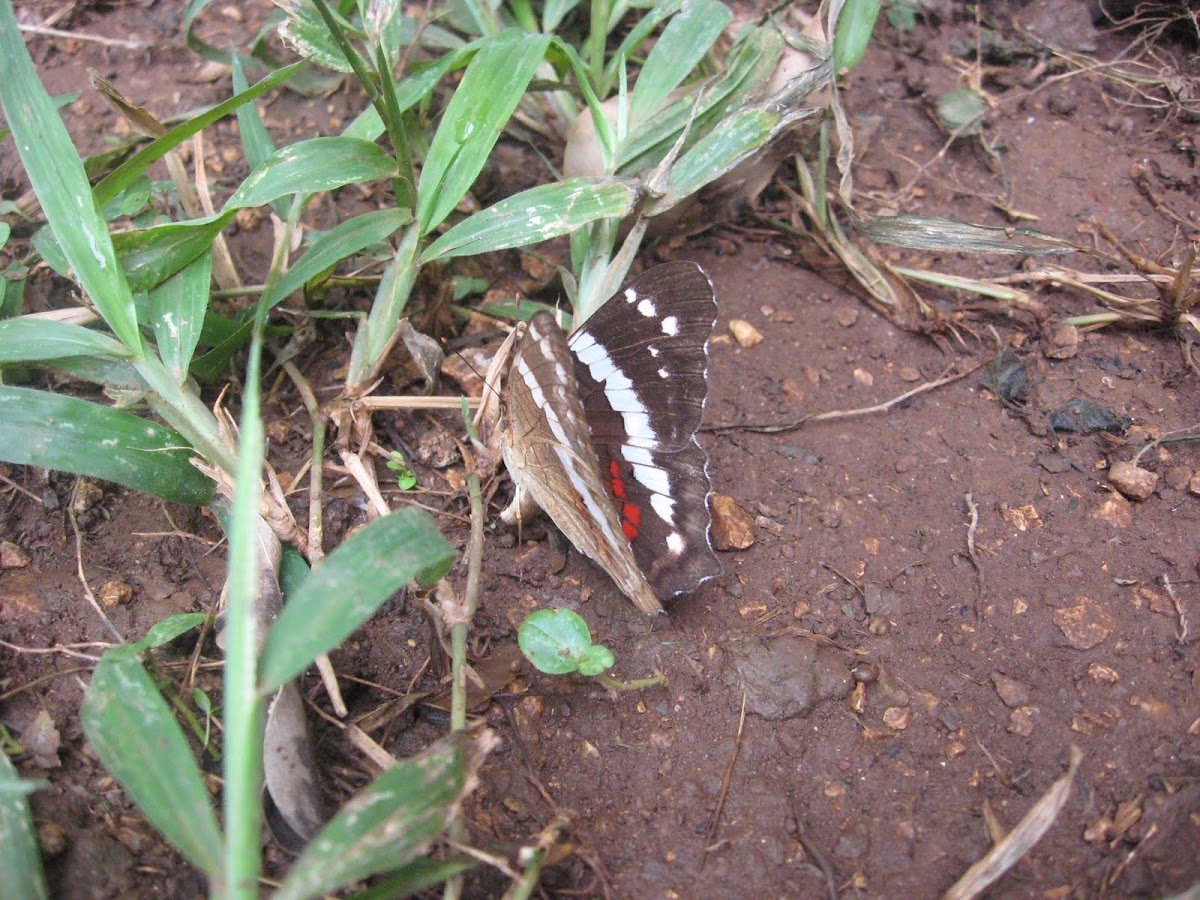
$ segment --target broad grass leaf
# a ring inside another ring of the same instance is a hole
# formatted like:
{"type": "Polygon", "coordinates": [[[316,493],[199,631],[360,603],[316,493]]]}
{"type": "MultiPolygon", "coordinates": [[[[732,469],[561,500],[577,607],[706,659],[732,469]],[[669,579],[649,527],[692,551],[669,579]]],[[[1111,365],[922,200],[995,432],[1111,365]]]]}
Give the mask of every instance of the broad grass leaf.
{"type": "Polygon", "coordinates": [[[17,363],[29,364],[49,360],[81,356],[99,356],[128,360],[131,355],[127,347],[106,334],[77,325],[46,319],[23,317],[0,321],[0,366],[17,363]]]}
{"type": "Polygon", "coordinates": [[[87,179],[84,168],[56,108],[39,81],[9,1],[0,3],[0,100],[24,167],[48,222],[77,279],[115,335],[139,357],[143,351],[131,290],[117,264],[109,232],[87,179]]]}
{"type": "Polygon", "coordinates": [[[280,149],[266,158],[244,181],[225,204],[224,211],[264,205],[282,196],[323,192],[349,184],[391,177],[396,173],[396,161],[379,146],[368,141],[335,136],[314,138],[280,149]]]}
{"type": "Polygon", "coordinates": [[[291,79],[307,62],[301,61],[273,72],[246,90],[173,128],[161,137],[150,143],[97,184],[94,190],[97,204],[104,206],[122,190],[149,169],[150,165],[203,129],[216,122],[275,87],[291,79]]]}
{"type": "Polygon", "coordinates": [[[415,757],[399,761],[351,799],[320,832],[297,861],[280,889],[273,896],[275,900],[299,900],[324,895],[343,885],[379,872],[396,870],[420,858],[442,831],[471,784],[482,754],[470,745],[471,737],[461,732],[440,740],[415,757]]]}
{"type": "Polygon", "coordinates": [[[113,241],[130,286],[137,293],[150,291],[180,272],[210,250],[214,239],[233,218],[236,211],[230,210],[214,216],[182,222],[162,224],[115,235],[113,241]]]}
{"type": "Polygon", "coordinates": [[[428,234],[450,214],[473,184],[546,53],[551,37],[509,29],[482,42],[445,111],[423,165],[418,191],[417,216],[423,234],[428,234]]]}
{"type": "Polygon", "coordinates": [[[190,363],[200,338],[210,295],[212,255],[209,250],[150,292],[147,299],[150,310],[150,322],[153,328],[159,356],[180,385],[186,380],[190,363]]]}
{"type": "Polygon", "coordinates": [[[0,457],[8,462],[75,473],[111,481],[174,502],[196,504],[207,502],[213,496],[214,484],[188,462],[193,452],[180,435],[173,430],[119,410],[71,397],[20,387],[0,386],[0,457]]]}
{"type": "Polygon", "coordinates": [[[945,251],[987,253],[1004,253],[1026,255],[1047,255],[1071,253],[1081,248],[1068,240],[1031,229],[987,226],[938,217],[898,215],[863,217],[855,221],[855,228],[873,241],[925,251],[945,251]]]}
{"type": "Polygon", "coordinates": [[[288,600],[272,628],[261,651],[259,692],[266,695],[304,670],[320,654],[338,646],[396,591],[413,578],[426,582],[442,577],[452,564],[456,554],[427,512],[411,507],[372,522],[335,549],[288,600]]]}
{"type": "Polygon", "coordinates": [[[79,714],[88,739],[105,767],[116,777],[149,821],[214,881],[219,881],[222,862],[222,844],[217,822],[195,758],[171,710],[138,658],[124,647],[107,653],[98,663],[79,714]]]}
{"type": "Polygon", "coordinates": [[[4,885],[4,895],[12,900],[43,900],[49,896],[44,879],[40,855],[27,794],[39,787],[36,782],[21,781],[16,770],[4,752],[0,752],[0,885],[4,885]]]}
{"type": "Polygon", "coordinates": [[[536,243],[575,231],[599,219],[623,217],[631,212],[638,199],[637,183],[626,179],[581,177],[536,187],[504,199],[493,206],[472,215],[450,229],[427,248],[421,259],[422,264],[441,258],[478,254],[536,243]]]}
{"type": "Polygon", "coordinates": [[[880,0],[846,0],[837,19],[833,45],[833,60],[836,72],[841,73],[858,65],[865,53],[881,8],[880,0]]]}
{"type": "Polygon", "coordinates": [[[678,14],[672,18],[655,44],[639,73],[630,102],[630,123],[634,127],[652,117],[670,92],[683,82],[704,57],[733,16],[731,10],[718,0],[689,0],[678,14]]]}

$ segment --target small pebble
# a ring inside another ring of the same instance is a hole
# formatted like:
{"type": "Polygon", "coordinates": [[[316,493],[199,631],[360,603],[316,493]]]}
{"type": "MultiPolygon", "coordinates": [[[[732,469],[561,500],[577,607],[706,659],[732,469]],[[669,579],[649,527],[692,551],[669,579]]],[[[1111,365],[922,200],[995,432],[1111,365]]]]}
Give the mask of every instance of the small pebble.
{"type": "Polygon", "coordinates": [[[754,347],[764,340],[763,334],[747,321],[739,319],[735,319],[729,322],[729,329],[734,338],[742,348],[747,349],[754,347]]]}

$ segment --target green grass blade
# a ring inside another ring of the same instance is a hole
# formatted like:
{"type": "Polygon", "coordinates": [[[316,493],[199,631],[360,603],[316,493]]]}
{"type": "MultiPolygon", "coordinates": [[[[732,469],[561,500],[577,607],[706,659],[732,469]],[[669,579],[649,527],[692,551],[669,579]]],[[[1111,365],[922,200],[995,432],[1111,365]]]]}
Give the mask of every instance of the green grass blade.
{"type": "Polygon", "coordinates": [[[150,292],[148,302],[151,309],[151,321],[160,358],[179,383],[186,380],[189,366],[201,333],[210,295],[212,252],[205,252],[186,267],[150,292]]]}
{"type": "Polygon", "coordinates": [[[466,219],[453,227],[427,248],[421,258],[422,264],[441,258],[477,254],[532,244],[575,231],[598,219],[623,217],[631,212],[638,199],[636,183],[631,180],[612,178],[575,178],[552,184],[539,186],[512,196],[466,219]]]}
{"type": "Polygon", "coordinates": [[[360,792],[325,826],[298,860],[273,900],[296,900],[321,896],[339,887],[378,872],[398,869],[420,857],[440,834],[472,779],[473,755],[464,745],[470,739],[461,733],[439,741],[414,758],[399,761],[360,792]]]}
{"type": "Polygon", "coordinates": [[[835,71],[839,74],[856,66],[865,54],[881,7],[879,0],[846,0],[837,18],[832,52],[835,71]]]}
{"type": "Polygon", "coordinates": [[[607,97],[617,83],[622,62],[633,57],[638,48],[658,25],[679,11],[683,6],[683,0],[662,0],[654,3],[642,18],[633,26],[617,48],[611,55],[604,69],[601,81],[593,86],[601,97],[607,97]]]}
{"type": "Polygon", "coordinates": [[[113,241],[130,286],[137,293],[152,290],[182,270],[209,250],[216,236],[234,217],[236,210],[229,210],[215,216],[183,222],[162,224],[115,235],[113,241]]]}
{"type": "Polygon", "coordinates": [[[41,204],[44,213],[74,274],[116,336],[140,357],[143,351],[132,294],[116,261],[111,239],[81,162],[55,106],[40,83],[13,14],[11,0],[0,0],[0,100],[23,164],[41,204]]]}
{"type": "Polygon", "coordinates": [[[97,184],[94,190],[97,204],[103,206],[148,169],[151,164],[204,128],[221,119],[275,87],[289,80],[307,62],[303,60],[273,72],[246,90],[177,126],[145,147],[97,184]]]}
{"type": "Polygon", "coordinates": [[[191,449],[177,432],[125,412],[74,398],[21,387],[0,386],[0,457],[7,462],[76,473],[115,482],[174,502],[194,504],[207,502],[213,495],[213,483],[190,464],[191,449]]]}
{"type": "Polygon", "coordinates": [[[425,581],[441,577],[451,567],[456,554],[427,512],[409,507],[371,523],[335,549],[286,602],[263,647],[259,672],[259,691],[266,695],[304,670],[320,654],[337,646],[403,585],[415,578],[425,581]]]}
{"type": "Polygon", "coordinates": [[[221,837],[211,803],[194,756],[166,701],[136,656],[123,647],[108,652],[96,666],[80,715],[85,733],[103,764],[120,782],[149,821],[216,883],[221,878],[221,837]]]}
{"type": "Polygon", "coordinates": [[[122,359],[128,359],[131,355],[125,346],[107,335],[81,326],[51,320],[24,317],[0,321],[0,366],[17,363],[33,363],[48,360],[81,356],[97,356],[122,359]]]}
{"type": "Polygon", "coordinates": [[[412,221],[411,212],[403,209],[381,209],[349,219],[314,240],[308,251],[265,294],[265,301],[269,309],[335,264],[384,239],[412,221]]]}
{"type": "Polygon", "coordinates": [[[43,876],[40,854],[37,843],[27,793],[37,788],[35,783],[21,781],[15,768],[5,753],[0,752],[0,885],[4,885],[4,894],[12,900],[43,900],[49,896],[43,876]]]}
{"type": "Polygon", "coordinates": [[[698,142],[679,159],[669,172],[667,196],[652,205],[651,214],[662,213],[681,198],[690,196],[709,183],[730,171],[746,158],[764,146],[782,129],[804,115],[801,111],[785,119],[775,110],[760,108],[746,109],[729,117],[698,142]]]}
{"type": "Polygon", "coordinates": [[[435,860],[423,857],[415,859],[397,872],[389,873],[386,878],[353,895],[353,900],[400,900],[437,885],[452,877],[477,867],[479,862],[463,854],[444,860],[435,860]]]}
{"type": "Polygon", "coordinates": [[[542,31],[548,34],[554,33],[565,17],[579,5],[580,0],[549,0],[544,5],[542,13],[542,31]]]}
{"type": "Polygon", "coordinates": [[[733,16],[731,10],[718,0],[692,0],[670,21],[655,44],[640,72],[631,97],[630,124],[634,127],[652,117],[670,92],[683,82],[704,57],[733,16]]]}
{"type": "Polygon", "coordinates": [[[418,189],[417,216],[423,234],[428,234],[450,214],[470,188],[488,158],[501,131],[511,116],[543,58],[550,41],[548,36],[507,30],[484,42],[469,65],[444,114],[425,160],[418,189]]]}
{"type": "Polygon", "coordinates": [[[371,142],[335,136],[315,138],[283,148],[270,156],[248,176],[222,208],[227,211],[239,208],[265,205],[280,197],[300,193],[316,193],[330,190],[349,184],[391,177],[396,174],[396,162],[379,146],[371,142]]]}

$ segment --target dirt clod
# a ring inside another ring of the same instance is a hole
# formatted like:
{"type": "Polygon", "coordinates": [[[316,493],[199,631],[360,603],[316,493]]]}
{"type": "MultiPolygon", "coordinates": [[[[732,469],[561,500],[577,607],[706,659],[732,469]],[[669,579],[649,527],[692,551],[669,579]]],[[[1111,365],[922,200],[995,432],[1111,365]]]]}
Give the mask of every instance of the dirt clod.
{"type": "Polygon", "coordinates": [[[1158,474],[1125,461],[1120,461],[1112,464],[1109,473],[1109,482],[1125,496],[1132,500],[1143,501],[1152,495],[1158,484],[1159,478],[1158,474]]]}
{"type": "Polygon", "coordinates": [[[714,549],[727,551],[747,549],[755,543],[754,520],[750,514],[739,506],[733,498],[726,495],[714,494],[710,498],[710,506],[712,514],[712,538],[714,549]]]}
{"type": "Polygon", "coordinates": [[[102,605],[110,608],[119,605],[128,603],[133,598],[133,589],[131,585],[123,581],[111,580],[104,583],[97,594],[97,598],[102,605]]]}
{"type": "Polygon", "coordinates": [[[768,721],[786,720],[805,713],[824,700],[839,699],[850,694],[854,683],[844,656],[803,637],[784,635],[771,639],[743,638],[723,645],[724,656],[721,677],[726,684],[737,687],[740,701],[741,685],[746,688],[746,710],[768,721]]]}
{"type": "Polygon", "coordinates": [[[1085,596],[1080,596],[1074,606],[1057,608],[1053,615],[1053,621],[1059,628],[1071,646],[1079,650],[1088,650],[1104,642],[1111,634],[1115,627],[1115,620],[1093,600],[1085,596]]]}
{"type": "Polygon", "coordinates": [[[993,672],[991,678],[997,693],[1003,703],[1010,708],[1018,707],[1029,703],[1030,694],[1028,686],[999,672],[993,672]]]}
{"type": "Polygon", "coordinates": [[[756,346],[764,340],[762,333],[749,322],[742,319],[732,319],[729,324],[729,329],[734,338],[743,349],[748,349],[756,346]]]}
{"type": "Polygon", "coordinates": [[[31,561],[30,555],[16,544],[10,541],[2,541],[0,545],[0,568],[5,570],[28,567],[31,561]]]}

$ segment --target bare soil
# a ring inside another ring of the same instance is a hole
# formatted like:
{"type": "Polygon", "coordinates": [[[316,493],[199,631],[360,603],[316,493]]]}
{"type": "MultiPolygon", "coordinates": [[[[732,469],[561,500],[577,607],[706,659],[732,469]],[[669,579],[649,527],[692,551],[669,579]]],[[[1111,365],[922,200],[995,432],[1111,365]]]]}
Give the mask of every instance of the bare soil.
{"type": "MultiPolygon", "coordinates": [[[[597,684],[524,672],[479,713],[503,736],[467,809],[472,841],[509,858],[562,810],[570,810],[570,850],[542,879],[546,896],[684,897],[939,896],[994,843],[1066,770],[1072,745],[1084,754],[1069,800],[1042,840],[988,894],[994,897],[1167,896],[1200,882],[1200,495],[1200,448],[1188,442],[1154,445],[1138,461],[1159,478],[1145,500],[1129,501],[1111,489],[1107,469],[1200,419],[1196,382],[1174,333],[1149,327],[1091,330],[1070,359],[1045,358],[1034,317],[995,305],[966,312],[961,299],[930,290],[926,297],[957,324],[934,339],[902,331],[844,287],[837,270],[814,271],[809,245],[765,224],[791,216],[785,195],[770,191],[752,217],[657,251],[703,263],[720,297],[705,435],[714,487],[754,518],[752,547],[720,554],[725,573],[651,624],[595,568],[546,530],[488,533],[476,657],[505,654],[525,613],[545,604],[575,607],[617,656],[617,678],[665,673],[670,687],[615,697],[597,684]],[[974,365],[973,373],[880,411],[768,434],[731,426],[786,424],[813,413],[869,407],[974,365]],[[1072,433],[1051,428],[1051,413],[1085,399],[1129,423],[1118,432],[1072,433]],[[985,365],[1004,346],[1014,346],[1030,385],[1023,408],[1002,401],[985,365]],[[744,350],[726,330],[731,319],[749,320],[766,339],[744,350]]],[[[1102,73],[1075,74],[1042,51],[991,61],[982,87],[995,102],[985,130],[1003,169],[972,139],[948,147],[931,111],[937,96],[962,84],[979,34],[975,20],[949,14],[904,36],[886,27],[843,93],[862,138],[857,187],[895,209],[1002,226],[1022,224],[1090,243],[1081,227],[1100,221],[1133,251],[1175,267],[1198,229],[1195,123],[1152,107],[1102,73]],[[1151,172],[1152,197],[1134,183],[1135,162],[1151,172]],[[1014,221],[998,205],[1036,217],[1014,221]]],[[[7,470],[0,503],[0,535],[29,554],[28,564],[0,572],[0,722],[18,736],[44,709],[62,737],[58,753],[18,760],[23,774],[50,781],[32,800],[55,897],[198,896],[204,882],[150,829],[89,751],[77,720],[90,662],[44,649],[112,640],[82,593],[77,564],[94,590],[132,589],[106,611],[121,633],[136,637],[168,613],[214,609],[223,576],[219,532],[208,516],[106,486],[80,502],[74,477],[7,470]],[[77,504],[78,551],[69,512],[77,504]]],[[[114,129],[113,116],[87,87],[85,67],[94,66],[136,102],[164,115],[216,102],[230,90],[183,47],[175,4],[84,6],[58,28],[155,42],[136,52],[37,36],[29,43],[51,92],[83,91],[64,116],[81,146],[96,151],[114,129]]],[[[409,690],[439,690],[440,658],[418,600],[400,595],[333,657],[358,716],[409,690]]],[[[424,452],[455,420],[403,414],[379,417],[380,434],[417,462],[422,502],[439,509],[449,539],[464,544],[466,503],[424,452]]],[[[1092,31],[1082,2],[995,4],[996,35],[1019,42],[1018,22],[1101,60],[1118,56],[1134,35],[1092,31]]],[[[335,131],[362,101],[346,89],[323,102],[283,95],[266,110],[280,141],[335,131]]],[[[290,384],[280,383],[271,398],[273,457],[281,471],[298,472],[309,435],[290,384]]],[[[368,778],[364,761],[315,715],[321,763],[340,797],[368,778]]],[[[373,732],[395,754],[411,752],[445,728],[430,711],[411,708],[373,732]]],[[[1003,274],[1013,259],[885,251],[893,261],[965,275],[1003,274]]],[[[336,536],[363,519],[357,496],[330,462],[327,531],[336,536]]],[[[208,148],[222,191],[245,175],[228,122],[213,130],[208,148]]],[[[334,372],[348,351],[340,328],[329,326],[299,361],[301,370],[334,372]]],[[[214,43],[250,32],[234,7],[213,10],[206,34],[214,43]]],[[[245,272],[266,257],[268,226],[233,236],[245,272]]],[[[1049,288],[1039,298],[1055,316],[1096,311],[1080,294],[1049,288]]],[[[1157,60],[1194,76],[1194,46],[1159,43],[1157,60]]],[[[66,305],[61,286],[40,278],[31,306],[66,305]]],[[[5,196],[25,189],[10,150],[4,149],[5,196]]],[[[470,883],[473,896],[499,895],[504,881],[486,873],[470,883]]],[[[19,10],[32,21],[50,7],[27,2],[19,10]]],[[[1098,271],[1101,264],[1077,254],[1067,264],[1098,271]]],[[[315,682],[307,694],[317,708],[329,705],[315,682]]],[[[514,266],[496,285],[523,283],[514,266]]]]}

